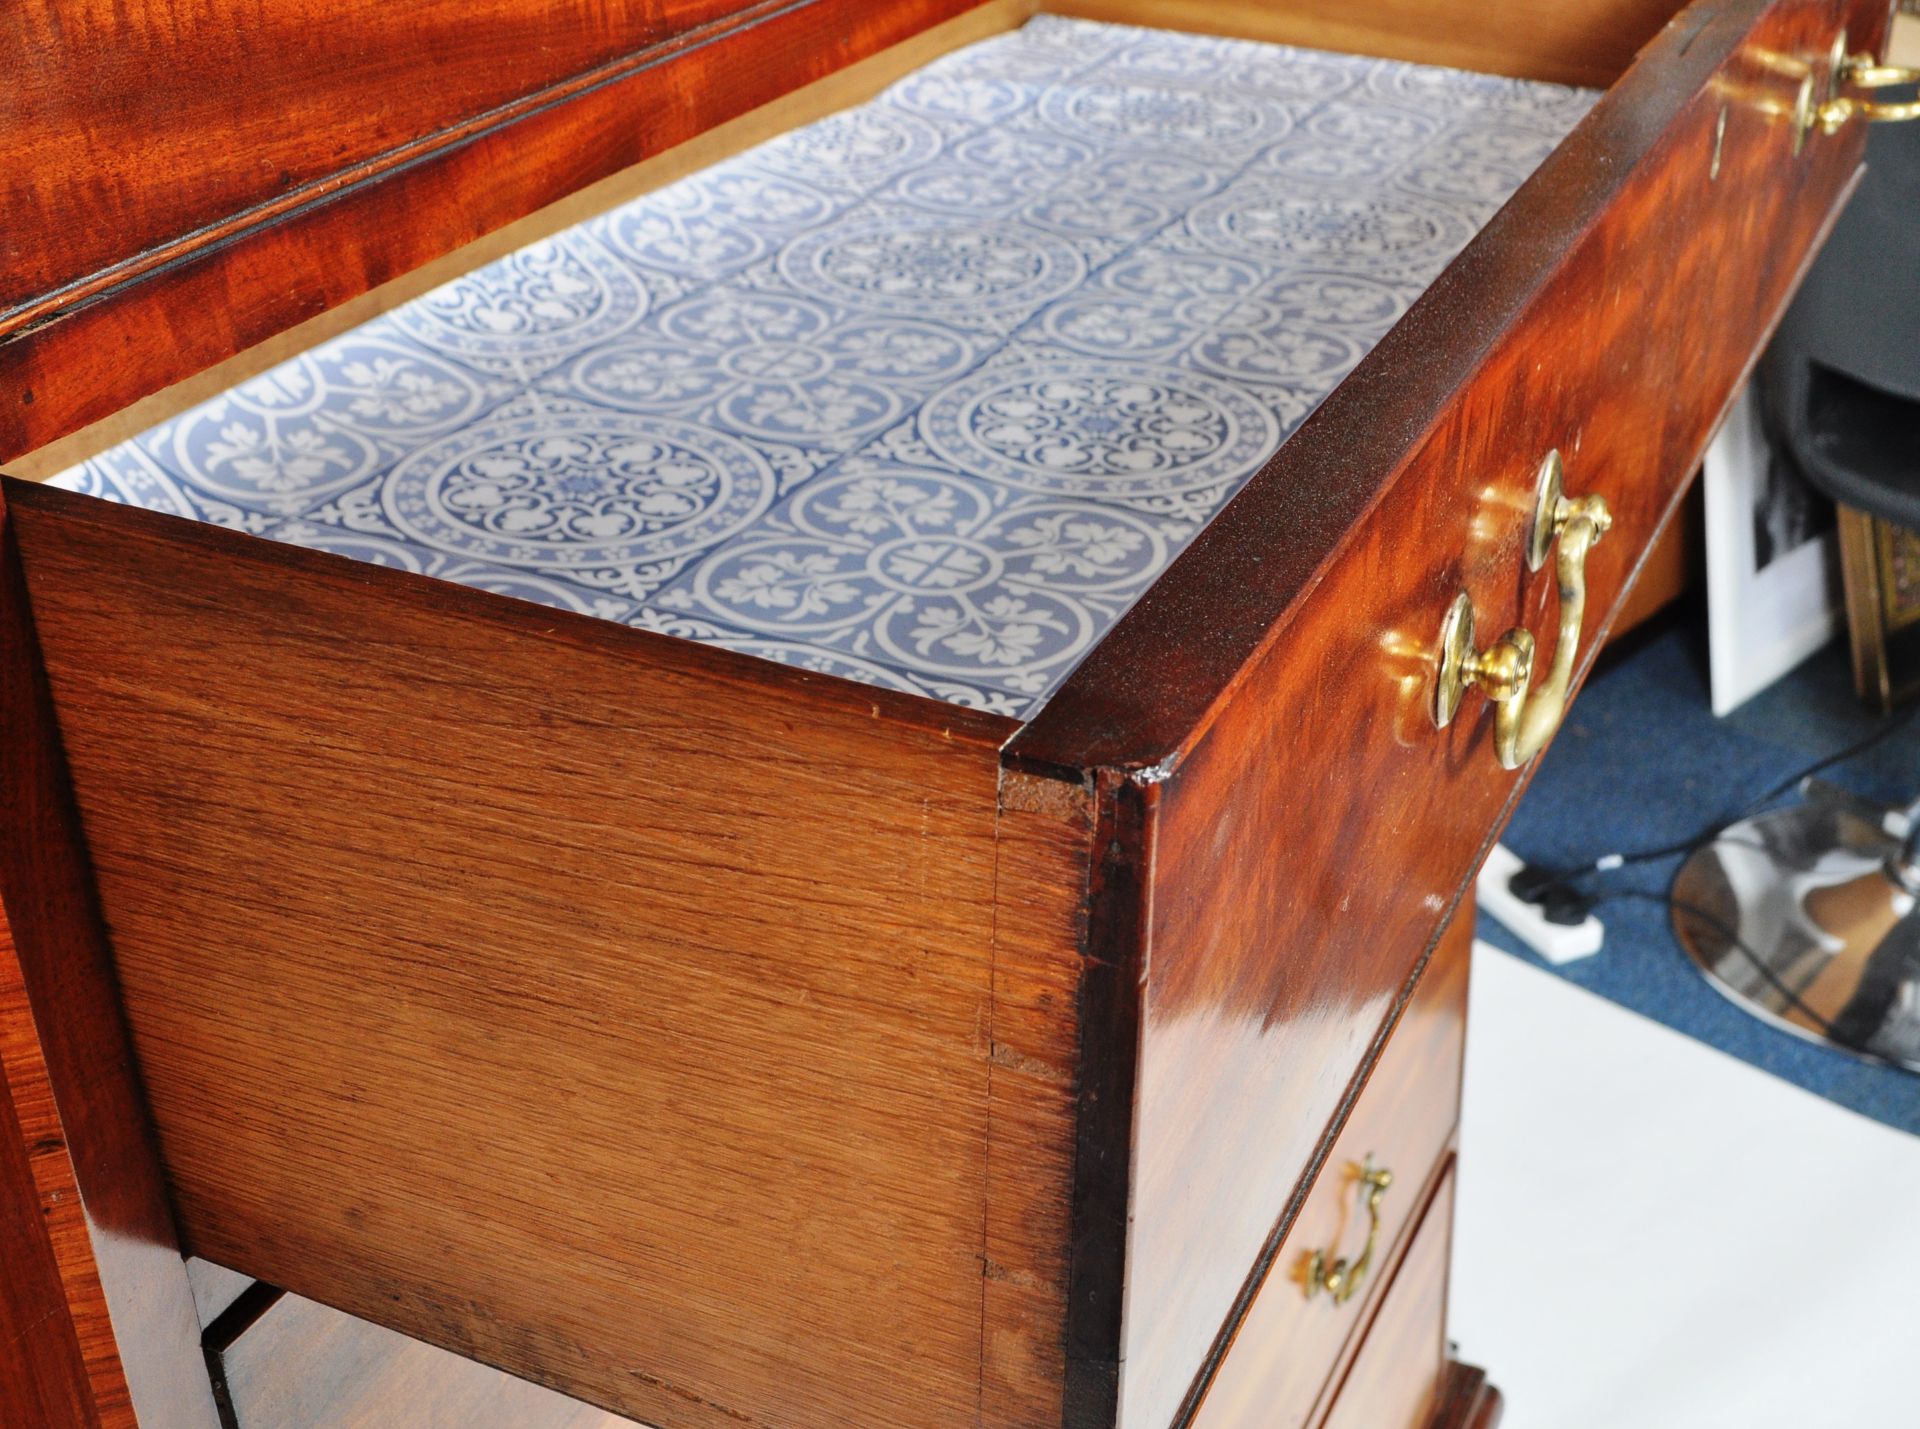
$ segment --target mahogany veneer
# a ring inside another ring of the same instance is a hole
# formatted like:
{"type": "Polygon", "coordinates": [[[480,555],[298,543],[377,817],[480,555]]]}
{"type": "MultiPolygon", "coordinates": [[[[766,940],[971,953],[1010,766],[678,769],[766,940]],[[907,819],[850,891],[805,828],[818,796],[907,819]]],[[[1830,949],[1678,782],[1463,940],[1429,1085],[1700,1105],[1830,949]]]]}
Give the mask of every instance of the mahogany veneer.
{"type": "MultiPolygon", "coordinates": [[[[1521,561],[1536,466],[1550,447],[1617,518],[1594,558],[1581,670],[1860,165],[1859,126],[1793,145],[1792,100],[1843,27],[1857,50],[1884,40],[1880,0],[1699,0],[1661,29],[1566,143],[1026,726],[390,571],[8,481],[0,594],[0,910],[0,1245],[22,1270],[0,1290],[0,1411],[36,1424],[202,1428],[213,1411],[180,1251],[659,1426],[1204,1425],[1276,1371],[1297,1423],[1485,1423],[1496,1401],[1443,1360],[1464,888],[1526,779],[1497,769],[1479,695],[1444,733],[1428,718],[1441,614],[1464,588],[1486,635],[1552,618],[1551,579],[1521,561]],[[1304,1321],[1318,1377],[1277,1363],[1270,1327],[1300,1322],[1288,1276],[1361,1138],[1411,1158],[1379,1247],[1380,1273],[1343,1322],[1304,1321]]],[[[22,138],[0,230],[14,263],[0,291],[0,453],[28,450],[649,154],[970,9],[966,0],[626,3],[490,0],[483,14],[339,8],[286,44],[159,0],[113,11],[32,5],[13,20],[28,73],[0,102],[0,131],[22,138]],[[432,55],[440,83],[395,86],[432,55]]],[[[1592,25],[1508,27],[1509,5],[1444,6],[1458,43],[1514,70],[1613,73],[1658,7],[1581,0],[1592,25]]],[[[1341,23],[1417,49],[1421,25],[1401,0],[1365,0],[1341,23]]]]}
{"type": "Polygon", "coordinates": [[[1359,1343],[1361,1326],[1369,1318],[1445,1163],[1458,1119],[1473,916],[1470,908],[1451,922],[1290,1229],[1194,1415],[1194,1429],[1297,1429],[1318,1419],[1359,1343]],[[1380,1235],[1372,1261],[1353,1298],[1340,1304],[1325,1293],[1307,1294],[1311,1253],[1354,1258],[1366,1242],[1367,1218],[1360,1173],[1369,1163],[1389,1171],[1394,1180],[1383,1197],[1380,1235]]]}

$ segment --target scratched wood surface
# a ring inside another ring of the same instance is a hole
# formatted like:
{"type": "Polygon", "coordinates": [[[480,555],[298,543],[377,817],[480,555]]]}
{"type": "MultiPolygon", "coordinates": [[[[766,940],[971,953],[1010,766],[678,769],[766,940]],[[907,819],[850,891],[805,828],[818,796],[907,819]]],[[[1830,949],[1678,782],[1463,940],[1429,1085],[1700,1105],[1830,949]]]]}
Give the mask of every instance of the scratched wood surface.
{"type": "Polygon", "coordinates": [[[972,1419],[980,1396],[997,749],[1011,722],[799,673],[681,642],[33,487],[10,487],[75,786],[183,1234],[194,1253],[653,1423],[936,1424],[972,1419]]]}

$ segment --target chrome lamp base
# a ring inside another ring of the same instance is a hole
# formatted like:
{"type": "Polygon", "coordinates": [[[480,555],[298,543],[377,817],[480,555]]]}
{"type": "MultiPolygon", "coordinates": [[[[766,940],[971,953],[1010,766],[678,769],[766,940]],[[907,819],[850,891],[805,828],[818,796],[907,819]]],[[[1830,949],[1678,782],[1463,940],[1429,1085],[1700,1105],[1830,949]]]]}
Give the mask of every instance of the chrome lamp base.
{"type": "Polygon", "coordinates": [[[1797,1035],[1867,1059],[1920,1071],[1920,878],[1911,836],[1905,845],[1855,808],[1815,802],[1738,822],[1686,860],[1673,883],[1673,925],[1680,944],[1715,989],[1755,1016],[1797,1035]]]}

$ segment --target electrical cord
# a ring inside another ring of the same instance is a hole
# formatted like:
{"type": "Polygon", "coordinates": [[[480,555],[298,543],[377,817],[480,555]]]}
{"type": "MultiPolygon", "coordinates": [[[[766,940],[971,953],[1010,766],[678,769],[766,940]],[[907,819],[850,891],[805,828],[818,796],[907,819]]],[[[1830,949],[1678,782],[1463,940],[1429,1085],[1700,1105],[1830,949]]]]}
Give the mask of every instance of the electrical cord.
{"type": "Polygon", "coordinates": [[[1866,736],[1808,765],[1751,799],[1737,812],[1713,822],[1686,839],[1645,849],[1609,853],[1587,862],[1566,867],[1530,863],[1513,875],[1508,886],[1516,897],[1540,907],[1549,922],[1571,926],[1583,920],[1602,897],[1580,886],[1580,880],[1621,868],[1689,854],[1715,841],[1727,830],[1820,773],[1861,756],[1911,724],[1920,712],[1918,700],[1891,714],[1866,736]]]}
{"type": "MultiPolygon", "coordinates": [[[[1688,838],[1649,848],[1610,853],[1584,863],[1561,867],[1526,864],[1507,883],[1514,896],[1539,907],[1548,922],[1570,926],[1580,924],[1597,906],[1607,902],[1633,900],[1651,903],[1710,928],[1744,959],[1808,1028],[1830,1042],[1851,1047],[1861,1055],[1882,1061],[1877,1055],[1837,1035],[1832,1022],[1809,1006],[1722,916],[1666,893],[1638,889],[1597,889],[1585,886],[1587,880],[1618,869],[1684,855],[1725,839],[1730,829],[1823,772],[1861,756],[1913,723],[1920,712],[1918,700],[1891,714],[1866,736],[1800,769],[1747,802],[1738,812],[1711,823],[1688,838]]],[[[1920,819],[1908,833],[1909,848],[1920,842],[1920,819]]]]}

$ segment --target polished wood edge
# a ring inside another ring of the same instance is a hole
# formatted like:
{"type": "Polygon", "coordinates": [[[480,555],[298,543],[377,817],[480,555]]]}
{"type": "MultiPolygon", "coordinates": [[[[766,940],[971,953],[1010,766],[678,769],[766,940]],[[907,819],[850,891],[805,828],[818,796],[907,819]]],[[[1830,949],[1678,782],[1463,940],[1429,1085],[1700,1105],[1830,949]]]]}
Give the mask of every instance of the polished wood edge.
{"type": "Polygon", "coordinates": [[[1504,1411],[1501,1393],[1491,1384],[1483,1370],[1451,1360],[1446,1369],[1433,1414],[1425,1429],[1496,1429],[1504,1411]]]}
{"type": "Polygon", "coordinates": [[[764,22],[771,14],[791,7],[791,0],[764,0],[759,4],[684,31],[425,134],[283,192],[267,200],[167,240],[0,310],[0,339],[51,317],[61,310],[104,297],[154,271],[193,256],[197,251],[244,240],[248,235],[410,165],[425,162],[506,127],[542,109],[561,104],[588,91],[671,61],[681,53],[715,43],[764,22]]]}
{"type": "Polygon", "coordinates": [[[988,1132],[979,1422],[986,1425],[1060,1423],[1067,1382],[1066,1338],[1074,1218],[1074,1179],[1084,1063],[1088,1052],[1075,1011],[1086,996],[1083,953],[1097,817],[1093,780],[1057,781],[1001,768],[996,826],[991,1003],[989,1009],[988,1132]]]}
{"type": "Polygon", "coordinates": [[[1369,512],[1390,495],[1442,418],[1522,316],[1578,257],[1582,241],[1651,158],[1674,141],[1670,121],[1706,88],[1737,50],[1770,0],[1698,0],[1671,23],[1406,314],[1105,636],[1008,747],[1012,758],[1031,768],[1121,767],[1149,780],[1164,780],[1205,733],[1250,670],[1273,649],[1326,572],[1355,538],[1369,512]]]}
{"type": "Polygon", "coordinates": [[[597,181],[405,273],[346,300],[77,429],[10,458],[10,473],[25,480],[42,481],[93,457],[167,419],[478,268],[792,130],[868,100],[904,76],[957,49],[1019,26],[1034,15],[1039,0],[982,0],[971,9],[597,181]]]}
{"type": "Polygon", "coordinates": [[[795,698],[851,712],[865,710],[870,718],[938,732],[959,745],[998,748],[1020,726],[1016,720],[931,698],[875,687],[707,644],[630,627],[597,617],[564,611],[454,583],[255,536],[206,523],[112,502],[0,474],[0,497],[21,510],[56,520],[124,530],[147,542],[158,560],[170,549],[197,548],[230,559],[276,568],[288,578],[373,592],[448,616],[495,626],[505,634],[551,639],[649,664],[673,666],[719,680],[790,690],[795,698]]]}
{"type": "Polygon", "coordinates": [[[1263,0],[1043,0],[1047,11],[1101,21],[1207,33],[1566,84],[1602,87],[1613,82],[1678,6],[1680,0],[1588,0],[1582,5],[1559,0],[1551,7],[1529,0],[1510,6],[1469,3],[1308,5],[1278,6],[1263,0]]]}
{"type": "Polygon", "coordinates": [[[23,1335],[69,1337],[80,1357],[82,1379],[56,1391],[69,1402],[72,1423],[110,1429],[138,1423],[184,1429],[212,1429],[218,1420],[198,1351],[199,1329],[157,1148],[126,1027],[37,641],[7,493],[0,492],[0,804],[6,811],[0,846],[0,1078],[9,1108],[0,1134],[19,1135],[42,1204],[32,1224],[22,1226],[16,1203],[0,1241],[38,1232],[59,1274],[59,1305],[23,1335]]]}
{"type": "MultiPolygon", "coordinates": [[[[1401,989],[1327,1125],[1243,1285],[1172,1422],[1171,1429],[1185,1429],[1192,1424],[1220,1366],[1230,1350],[1260,1290],[1278,1260],[1287,1237],[1335,1147],[1404,1014],[1442,943],[1461,926],[1455,920],[1464,919],[1469,928],[1476,913],[1470,883],[1436,926],[1434,934],[1401,989]]],[[[1453,1162],[1452,1152],[1442,1157],[1420,1189],[1420,1210],[1411,1217],[1380,1284],[1388,1281],[1421,1225],[1432,1197],[1453,1162]]],[[[1498,833],[1488,836],[1489,847],[1498,833]]]]}

